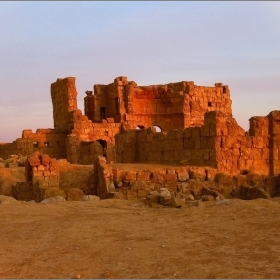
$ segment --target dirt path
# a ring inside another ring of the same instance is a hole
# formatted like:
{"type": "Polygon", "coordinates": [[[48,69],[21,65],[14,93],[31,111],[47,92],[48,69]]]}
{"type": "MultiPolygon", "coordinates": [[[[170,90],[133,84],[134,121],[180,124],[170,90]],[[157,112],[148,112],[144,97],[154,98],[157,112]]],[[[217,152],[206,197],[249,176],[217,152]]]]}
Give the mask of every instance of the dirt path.
{"type": "Polygon", "coordinates": [[[280,278],[280,205],[279,200],[267,200],[260,199],[252,201],[230,200],[226,203],[207,202],[204,207],[184,207],[180,209],[168,208],[149,208],[137,201],[107,200],[96,202],[66,202],[47,204],[0,205],[0,234],[1,238],[0,263],[0,278],[74,278],[79,275],[83,278],[280,278]]]}

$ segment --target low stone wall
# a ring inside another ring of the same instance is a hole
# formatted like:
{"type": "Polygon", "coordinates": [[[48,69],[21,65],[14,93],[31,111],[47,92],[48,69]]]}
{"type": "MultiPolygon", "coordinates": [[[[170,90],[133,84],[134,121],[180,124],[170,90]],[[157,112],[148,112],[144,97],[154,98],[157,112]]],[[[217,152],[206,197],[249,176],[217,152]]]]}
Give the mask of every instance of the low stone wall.
{"type": "Polygon", "coordinates": [[[217,169],[206,167],[161,165],[143,164],[106,164],[105,158],[99,157],[94,166],[92,185],[92,194],[96,194],[102,198],[108,198],[113,197],[117,198],[130,199],[144,198],[152,191],[159,191],[164,187],[174,194],[193,195],[195,199],[200,199],[202,195],[214,192],[218,193],[226,198],[238,198],[247,199],[272,197],[278,195],[280,190],[280,176],[272,176],[270,177],[253,173],[230,176],[223,173],[219,173],[217,169]]]}
{"type": "Polygon", "coordinates": [[[14,195],[16,199],[21,200],[35,200],[37,203],[47,198],[57,196],[61,196],[68,200],[79,200],[84,194],[82,190],[78,188],[67,188],[62,191],[59,187],[59,170],[58,165],[56,159],[51,159],[48,155],[37,152],[27,157],[25,169],[25,181],[17,182],[13,190],[14,195]]]}

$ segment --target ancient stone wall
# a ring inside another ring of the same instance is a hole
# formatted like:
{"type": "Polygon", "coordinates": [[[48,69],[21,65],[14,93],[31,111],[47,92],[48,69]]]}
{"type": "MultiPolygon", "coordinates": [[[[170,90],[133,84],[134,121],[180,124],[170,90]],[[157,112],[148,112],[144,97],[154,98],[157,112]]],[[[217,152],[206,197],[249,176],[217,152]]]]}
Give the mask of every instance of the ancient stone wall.
{"type": "Polygon", "coordinates": [[[192,126],[199,126],[203,125],[203,117],[205,112],[218,110],[231,115],[231,103],[229,90],[227,86],[224,86],[220,83],[216,83],[214,87],[207,87],[197,86],[192,82],[186,82],[172,83],[164,85],[143,86],[139,86],[134,82],[129,82],[126,77],[117,77],[113,84],[105,85],[94,85],[94,95],[91,90],[86,92],[85,103],[85,113],[88,118],[94,122],[99,122],[108,117],[112,118],[117,122],[122,122],[127,125],[127,128],[133,129],[140,125],[146,128],[156,125],[165,131],[173,129],[181,129],[192,126]]]}
{"type": "MultiPolygon", "coordinates": [[[[217,154],[218,171],[219,170],[229,174],[237,174],[240,172],[255,172],[260,174],[269,175],[269,139],[267,134],[264,134],[265,128],[262,128],[263,137],[260,135],[261,131],[260,129],[256,135],[257,136],[248,135],[237,123],[234,118],[226,118],[221,113],[213,112],[213,120],[215,117],[216,127],[216,136],[215,143],[217,154]]],[[[249,132],[257,131],[257,128],[251,127],[249,132]]]]}
{"type": "Polygon", "coordinates": [[[276,112],[272,113],[266,118],[256,119],[262,121],[263,126],[259,130],[257,125],[250,127],[251,134],[255,133],[257,135],[248,135],[237,123],[235,119],[221,112],[212,111],[205,114],[204,121],[204,125],[200,127],[192,127],[181,130],[171,130],[167,133],[163,132],[157,133],[154,128],[139,130],[128,131],[122,134],[116,135],[116,150],[117,162],[127,163],[134,162],[183,163],[196,166],[209,166],[217,168],[221,172],[233,175],[242,172],[254,172],[265,175],[275,175],[279,173],[279,135],[280,129],[278,125],[277,119],[280,115],[276,112]],[[272,126],[271,136],[264,133],[268,131],[268,118],[272,126]]]}
{"type": "Polygon", "coordinates": [[[102,85],[98,84],[94,85],[94,96],[91,91],[86,91],[87,96],[84,98],[85,106],[85,114],[88,118],[94,122],[102,122],[103,119],[109,118],[113,118],[116,123],[124,122],[125,118],[125,114],[127,110],[127,98],[125,93],[125,89],[128,90],[129,88],[133,87],[134,83],[132,82],[128,82],[126,77],[117,77],[113,83],[106,85],[102,85]]]}
{"type": "Polygon", "coordinates": [[[57,164],[55,159],[51,159],[48,155],[44,154],[40,154],[39,152],[35,152],[28,157],[26,161],[25,172],[25,182],[21,182],[15,186],[14,191],[15,196],[17,199],[30,200],[34,200],[37,202],[39,202],[45,198],[52,196],[61,195],[59,188],[59,172],[57,164]]]}
{"type": "Polygon", "coordinates": [[[280,111],[271,111],[267,117],[269,120],[269,128],[270,142],[269,140],[270,149],[269,153],[270,157],[270,172],[272,175],[276,175],[280,173],[280,111]]]}
{"type": "Polygon", "coordinates": [[[31,129],[27,129],[22,132],[22,138],[19,138],[12,143],[9,143],[0,145],[0,157],[4,159],[8,158],[9,155],[14,154],[25,156],[29,155],[34,152],[38,151],[38,152],[47,154],[51,157],[59,159],[62,158],[66,158],[66,143],[65,139],[67,134],[63,133],[59,130],[53,129],[37,129],[34,134],[31,129]]]}
{"type": "Polygon", "coordinates": [[[215,167],[217,166],[216,157],[215,142],[216,130],[215,123],[212,123],[207,120],[207,113],[205,123],[202,127],[191,127],[183,130],[177,129],[166,132],[156,132],[155,128],[152,127],[147,129],[128,131],[122,134],[116,135],[116,148],[117,162],[129,163],[130,162],[148,162],[171,163],[178,163],[183,161],[187,164],[198,166],[210,166],[215,167]]]}
{"type": "Polygon", "coordinates": [[[204,194],[213,196],[217,199],[230,198],[255,199],[256,198],[268,198],[279,194],[279,184],[280,176],[265,176],[250,172],[247,174],[237,174],[232,177],[218,171],[217,169],[209,167],[204,167],[156,164],[135,164],[131,165],[125,164],[106,164],[105,158],[99,157],[95,163],[93,172],[92,189],[93,194],[97,194],[103,198],[117,198],[132,199],[143,198],[147,199],[150,193],[159,192],[165,188],[179,198],[189,197],[190,194],[196,199],[203,199],[204,194]]]}
{"type": "Polygon", "coordinates": [[[17,139],[11,143],[6,143],[0,144],[0,158],[5,159],[6,159],[10,156],[8,155],[21,155],[23,156],[31,154],[33,151],[33,141],[29,139],[17,138],[19,139],[17,139]]]}
{"type": "Polygon", "coordinates": [[[103,120],[102,123],[94,123],[90,120],[79,110],[76,110],[70,113],[70,119],[73,124],[73,128],[68,136],[66,140],[67,152],[67,160],[72,163],[87,164],[93,164],[95,156],[100,155],[105,156],[108,162],[115,161],[115,135],[121,131],[122,123],[114,123],[114,118],[108,118],[103,120]],[[97,141],[101,146],[102,150],[98,147],[98,143],[94,143],[97,141]]]}
{"type": "Polygon", "coordinates": [[[61,129],[69,131],[72,128],[68,113],[73,111],[77,109],[77,93],[75,85],[75,77],[69,77],[62,79],[57,79],[57,81],[51,84],[51,95],[53,107],[53,111],[54,129],[61,129]]]}

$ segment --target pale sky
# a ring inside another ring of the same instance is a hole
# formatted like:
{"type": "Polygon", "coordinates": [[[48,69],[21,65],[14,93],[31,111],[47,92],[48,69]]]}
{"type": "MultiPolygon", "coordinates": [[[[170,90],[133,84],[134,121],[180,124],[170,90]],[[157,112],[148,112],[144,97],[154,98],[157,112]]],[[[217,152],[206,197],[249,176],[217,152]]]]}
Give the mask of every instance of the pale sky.
{"type": "Polygon", "coordinates": [[[22,129],[53,128],[52,107],[50,92],[50,84],[60,78],[75,76],[78,95],[78,107],[84,112],[83,100],[86,90],[92,90],[93,84],[109,84],[118,76],[124,76],[140,85],[162,84],[184,81],[194,81],[196,85],[213,86],[217,81],[230,86],[233,114],[237,121],[246,131],[249,127],[248,119],[252,116],[266,116],[270,111],[280,109],[280,2],[200,2],[85,2],[0,2],[0,116],[1,120],[0,131],[0,142],[10,142],[21,137],[22,129]]]}

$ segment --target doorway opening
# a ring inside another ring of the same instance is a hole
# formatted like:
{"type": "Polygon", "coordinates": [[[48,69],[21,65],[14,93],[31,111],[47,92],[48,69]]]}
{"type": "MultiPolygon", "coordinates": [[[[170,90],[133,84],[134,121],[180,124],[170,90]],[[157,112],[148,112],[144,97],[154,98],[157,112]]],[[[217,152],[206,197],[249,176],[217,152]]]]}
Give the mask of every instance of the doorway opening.
{"type": "Polygon", "coordinates": [[[99,142],[101,144],[103,151],[103,158],[104,156],[107,160],[107,142],[104,140],[100,139],[95,141],[99,142]]]}

